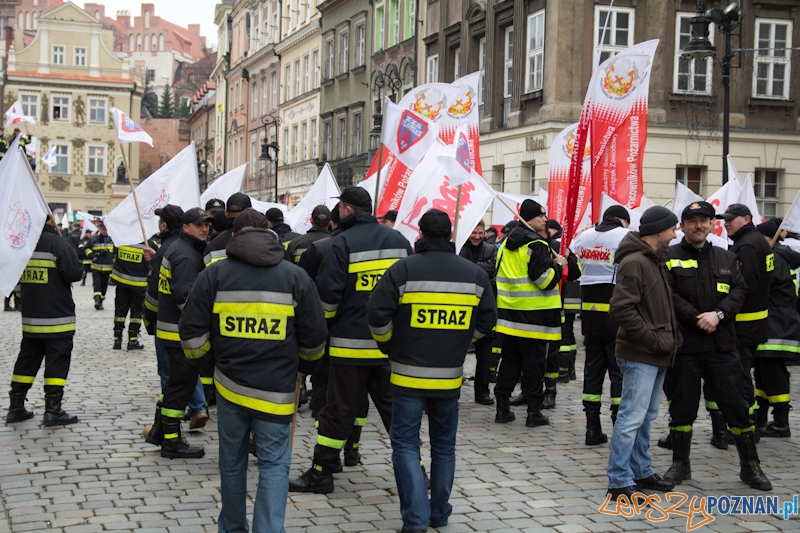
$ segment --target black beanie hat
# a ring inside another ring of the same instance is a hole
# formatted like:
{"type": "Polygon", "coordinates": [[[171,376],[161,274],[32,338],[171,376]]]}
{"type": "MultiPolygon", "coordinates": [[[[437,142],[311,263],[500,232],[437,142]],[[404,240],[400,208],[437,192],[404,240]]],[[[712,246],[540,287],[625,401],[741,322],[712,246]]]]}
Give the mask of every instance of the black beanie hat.
{"type": "Polygon", "coordinates": [[[530,199],[525,199],[522,203],[520,207],[520,216],[523,220],[528,221],[538,216],[545,215],[545,209],[538,203],[530,199]]]}
{"type": "Polygon", "coordinates": [[[648,236],[657,234],[670,228],[678,224],[677,216],[670,210],[662,206],[653,206],[646,210],[640,219],[639,232],[641,236],[648,236]]]}
{"type": "Polygon", "coordinates": [[[547,224],[547,228],[550,229],[556,230],[556,232],[553,236],[554,239],[560,239],[562,236],[563,230],[560,224],[556,220],[552,219],[548,219],[547,224]]]}
{"type": "Polygon", "coordinates": [[[630,223],[630,215],[628,211],[624,206],[620,205],[613,205],[606,209],[603,215],[604,219],[609,217],[622,219],[630,223]]]}
{"type": "Polygon", "coordinates": [[[779,229],[782,219],[777,219],[775,218],[762,223],[758,225],[756,228],[761,234],[772,239],[779,229]]]}

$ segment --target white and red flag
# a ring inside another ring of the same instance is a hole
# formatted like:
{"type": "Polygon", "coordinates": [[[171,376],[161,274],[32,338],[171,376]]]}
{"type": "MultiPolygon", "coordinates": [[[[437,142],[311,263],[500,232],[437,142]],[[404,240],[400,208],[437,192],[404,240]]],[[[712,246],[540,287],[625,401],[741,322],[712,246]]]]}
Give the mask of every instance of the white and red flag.
{"type": "Polygon", "coordinates": [[[394,104],[387,97],[385,104],[382,133],[382,141],[386,149],[408,167],[413,169],[418,165],[438,136],[438,127],[430,120],[412,110],[394,104]]]}
{"type": "Polygon", "coordinates": [[[11,144],[5,156],[0,161],[0,219],[3,223],[0,227],[0,292],[7,297],[12,293],[34,252],[50,210],[31,168],[22,151],[18,149],[18,136],[11,144]]]}
{"type": "MultiPolygon", "coordinates": [[[[737,174],[733,173],[729,174],[729,181],[705,200],[713,206],[717,215],[723,214],[730,204],[738,202],[739,197],[742,187],[737,174]]],[[[715,219],[712,233],[718,237],[727,240],[727,233],[725,229],[723,220],[715,219]]]]}
{"type": "Polygon", "coordinates": [[[22,107],[17,99],[5,112],[6,117],[5,128],[9,127],[12,125],[24,122],[34,126],[35,123],[35,117],[24,115],[22,107]]]}
{"type": "MultiPolygon", "coordinates": [[[[550,148],[549,157],[548,196],[546,203],[548,218],[558,221],[564,228],[567,223],[577,224],[582,218],[578,213],[568,210],[568,202],[571,193],[570,184],[570,168],[576,144],[579,123],[575,123],[562,130],[554,139],[550,148]]],[[[585,211],[591,192],[588,185],[590,183],[589,168],[591,149],[591,144],[588,138],[590,134],[586,130],[583,149],[581,181],[577,190],[576,205],[582,206],[585,211]]],[[[574,230],[573,235],[577,234],[574,230]]]]}
{"type": "Polygon", "coordinates": [[[695,193],[686,186],[679,182],[676,182],[676,190],[671,209],[678,218],[679,220],[685,207],[695,202],[703,201],[703,198],[695,193]]]}
{"type": "Polygon", "coordinates": [[[205,206],[208,201],[216,199],[227,203],[230,196],[242,190],[242,185],[248,165],[248,162],[220,176],[213,181],[200,196],[200,207],[205,206]]]}
{"type": "Polygon", "coordinates": [[[311,227],[311,216],[313,209],[319,205],[325,205],[331,210],[337,203],[340,190],[329,164],[326,163],[320,173],[315,183],[298,204],[292,208],[284,218],[286,223],[291,227],[292,231],[302,234],[307,232],[311,227]]]}
{"type": "Polygon", "coordinates": [[[148,134],[126,114],[117,108],[112,108],[111,111],[113,120],[116,130],[118,139],[121,144],[136,142],[143,142],[153,147],[153,142],[152,137],[148,134]]]}
{"type": "MultiPolygon", "coordinates": [[[[458,186],[453,184],[440,163],[439,156],[444,155],[447,149],[443,143],[437,142],[413,172],[398,210],[397,220],[394,229],[399,231],[412,243],[417,240],[419,233],[418,221],[423,214],[433,208],[442,210],[450,216],[451,222],[455,222],[456,208],[458,196],[458,186]]],[[[495,196],[494,192],[481,176],[473,173],[469,181],[462,185],[459,218],[459,225],[455,240],[456,250],[460,250],[474,228],[482,218],[495,196]]]]}
{"type": "Polygon", "coordinates": [[[437,156],[441,167],[450,178],[450,184],[456,186],[463,185],[471,179],[472,167],[470,158],[468,132],[468,126],[466,122],[462,122],[457,131],[450,144],[446,145],[444,154],[437,156]]]}
{"type": "Polygon", "coordinates": [[[137,212],[132,192],[104,218],[104,223],[117,246],[141,243],[143,238],[139,220],[140,214],[147,238],[157,233],[159,216],[155,215],[155,210],[167,204],[177,205],[185,211],[200,206],[200,194],[196,158],[194,141],[141,183],[135,188],[141,213],[137,212]]]}

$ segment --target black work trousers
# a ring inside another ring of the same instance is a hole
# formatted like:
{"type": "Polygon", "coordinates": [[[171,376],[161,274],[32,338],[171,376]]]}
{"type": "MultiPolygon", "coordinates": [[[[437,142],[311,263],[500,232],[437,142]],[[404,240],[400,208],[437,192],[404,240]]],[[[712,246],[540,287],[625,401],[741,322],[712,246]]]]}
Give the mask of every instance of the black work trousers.
{"type": "Polygon", "coordinates": [[[576,314],[571,312],[565,312],[561,328],[562,334],[562,338],[559,350],[559,371],[561,375],[568,374],[571,360],[574,357],[577,349],[574,331],[574,323],[576,314]]]}
{"type": "MultiPolygon", "coordinates": [[[[327,404],[328,383],[330,370],[329,356],[326,353],[321,360],[317,368],[310,377],[313,393],[311,396],[310,406],[313,414],[318,415],[327,404]]],[[[363,398],[356,417],[357,421],[357,425],[362,426],[365,424],[358,422],[367,418],[369,407],[369,398],[368,393],[364,391],[363,398]]]]}
{"type": "Polygon", "coordinates": [[[92,269],[93,287],[93,296],[99,296],[104,300],[107,290],[110,276],[110,272],[105,272],[92,269]]]}
{"type": "Polygon", "coordinates": [[[771,404],[789,403],[790,399],[790,376],[786,364],[786,359],[777,357],[756,357],[755,362],[755,382],[756,386],[755,393],[759,402],[759,409],[768,407],[771,404]]]}
{"type": "Polygon", "coordinates": [[[339,455],[351,432],[362,406],[365,392],[369,394],[388,433],[391,423],[391,410],[392,402],[390,378],[391,370],[388,365],[378,366],[356,366],[331,364],[329,368],[328,393],[328,404],[318,413],[318,434],[317,443],[314,449],[314,464],[329,472],[340,462],[339,455]]]}
{"type": "Polygon", "coordinates": [[[191,399],[197,384],[198,376],[209,378],[213,375],[213,359],[209,354],[197,360],[188,359],[181,348],[167,345],[165,348],[169,356],[169,378],[163,388],[162,415],[165,417],[181,419],[185,409],[191,399]]]}
{"type": "Polygon", "coordinates": [[[522,374],[521,386],[523,395],[529,405],[541,405],[543,398],[543,379],[546,370],[549,341],[504,335],[503,342],[502,357],[498,373],[497,381],[494,391],[497,398],[509,398],[522,374]]]}
{"type": "Polygon", "coordinates": [[[489,333],[474,343],[475,349],[476,364],[474,382],[474,391],[475,399],[489,395],[489,378],[492,355],[493,334],[489,333]]]}
{"type": "Polygon", "coordinates": [[[669,382],[672,396],[669,406],[670,420],[670,428],[685,432],[690,430],[697,416],[703,379],[707,393],[714,397],[718,407],[721,411],[726,422],[733,431],[746,430],[752,426],[746,403],[742,395],[739,367],[739,358],[735,352],[707,352],[694,354],[677,354],[675,361],[675,365],[667,370],[665,383],[669,382]]]}
{"type": "Polygon", "coordinates": [[[134,287],[118,282],[116,286],[114,321],[114,335],[115,339],[120,338],[125,325],[125,319],[130,311],[129,336],[130,340],[136,340],[141,327],[144,301],[146,291],[146,287],[134,287]]]}
{"type": "Polygon", "coordinates": [[[45,393],[54,392],[64,388],[70,367],[73,336],[56,338],[33,338],[23,337],[21,342],[19,355],[14,366],[11,388],[12,392],[25,392],[30,389],[43,360],[45,364],[44,379],[45,393]]]}
{"type": "Polygon", "coordinates": [[[586,411],[593,410],[600,412],[601,408],[604,380],[608,373],[610,384],[610,400],[612,406],[618,406],[622,395],[622,373],[618,366],[615,354],[615,340],[600,336],[586,336],[584,340],[585,352],[584,378],[582,400],[586,411]]]}

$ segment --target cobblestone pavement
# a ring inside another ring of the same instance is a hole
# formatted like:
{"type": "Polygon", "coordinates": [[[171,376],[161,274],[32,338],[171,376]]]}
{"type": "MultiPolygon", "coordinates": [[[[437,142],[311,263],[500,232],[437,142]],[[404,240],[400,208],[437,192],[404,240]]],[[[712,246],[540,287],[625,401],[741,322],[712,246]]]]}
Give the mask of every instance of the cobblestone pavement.
{"type": "MultiPolygon", "coordinates": [[[[0,533],[50,530],[74,533],[112,530],[185,531],[214,531],[220,503],[216,423],[188,435],[192,443],[205,445],[207,453],[203,460],[162,460],[157,448],[146,444],[141,435],[142,426],[151,422],[158,383],[152,338],[145,336],[146,349],[140,352],[112,351],[113,286],[104,312],[93,310],[90,287],[75,287],[79,322],[64,408],[80,417],[80,423],[62,428],[42,428],[43,396],[41,371],[28,398],[37,415],[33,420],[0,428],[0,533]]],[[[454,510],[448,526],[437,530],[441,533],[473,531],[574,533],[629,530],[686,531],[686,518],[676,515],[660,523],[644,518],[645,510],[630,519],[599,512],[605,496],[608,444],[590,448],[584,445],[584,417],[580,401],[581,380],[560,386],[549,427],[531,429],[524,427],[524,407],[516,408],[517,420],[507,426],[493,423],[493,408],[473,403],[472,382],[466,384],[460,407],[456,478],[451,500],[454,510]]],[[[363,464],[336,475],[336,491],[329,495],[291,495],[287,505],[287,532],[330,532],[397,531],[402,525],[387,436],[372,409],[362,440],[363,464]]],[[[693,479],[679,487],[691,496],[771,494],[783,502],[800,492],[799,439],[763,439],[759,449],[764,469],[775,486],[770,494],[752,490],[739,481],[736,449],[721,451],[709,446],[710,423],[701,409],[692,453],[693,479]]],[[[701,530],[731,533],[751,531],[800,531],[800,517],[785,521],[776,516],[718,516],[701,530]]],[[[0,313],[0,378],[4,416],[11,373],[22,333],[18,313],[0,313]]],[[[316,435],[307,405],[299,413],[291,476],[297,476],[309,466],[316,435]]],[[[671,465],[671,452],[652,447],[655,471],[662,473],[671,465]]],[[[665,401],[653,428],[653,441],[667,430],[665,401]]],[[[254,496],[257,471],[253,460],[249,474],[250,498],[254,496]]],[[[602,421],[608,434],[612,427],[606,413],[602,421]]],[[[475,357],[467,357],[467,373],[471,373],[475,357]]],[[[429,451],[423,446],[423,459],[430,466],[429,451]]],[[[792,390],[798,393],[798,376],[792,378],[792,390]]],[[[799,415],[793,414],[796,431],[800,431],[799,415]]],[[[688,512],[688,501],[679,510],[688,512]]],[[[693,525],[704,519],[695,515],[693,525]]],[[[663,516],[654,510],[652,519],[663,516]]]]}

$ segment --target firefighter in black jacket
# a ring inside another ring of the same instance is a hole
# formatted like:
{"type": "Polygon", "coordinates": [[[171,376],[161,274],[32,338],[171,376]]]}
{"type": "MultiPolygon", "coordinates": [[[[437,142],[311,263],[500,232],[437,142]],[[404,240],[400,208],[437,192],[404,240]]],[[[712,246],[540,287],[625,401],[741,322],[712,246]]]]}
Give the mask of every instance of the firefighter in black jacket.
{"type": "Polygon", "coordinates": [[[82,277],[81,286],[85,286],[87,276],[91,271],[92,259],[86,255],[87,251],[86,249],[90,242],[93,236],[91,230],[87,230],[81,239],[78,246],[78,255],[82,262],[84,271],[82,277]]]}
{"type": "Polygon", "coordinates": [[[235,218],[232,236],[227,246],[227,258],[212,265],[199,275],[181,317],[179,329],[184,353],[190,359],[214,357],[218,399],[222,509],[219,520],[221,529],[247,531],[245,504],[247,489],[247,448],[252,425],[259,462],[260,485],[270,487],[257,493],[255,505],[261,509],[254,516],[253,531],[282,531],[291,459],[290,425],[295,407],[295,375],[311,373],[322,356],[327,332],[323,312],[315,286],[303,270],[284,261],[284,251],[273,232],[266,229],[266,216],[252,209],[247,209],[235,218]]]}
{"type": "Polygon", "coordinates": [[[425,531],[429,527],[445,527],[452,510],[448,497],[452,488],[456,459],[455,449],[458,420],[458,400],[463,377],[463,366],[467,349],[472,338],[480,339],[490,333],[497,320],[497,311],[488,276],[484,270],[455,254],[449,215],[437,209],[431,209],[419,220],[420,238],[415,245],[415,254],[394,264],[379,281],[367,304],[367,316],[372,336],[390,360],[393,401],[393,413],[390,431],[393,465],[398,488],[404,531],[425,531]],[[429,503],[424,475],[417,465],[420,451],[419,427],[426,407],[429,419],[432,462],[431,498],[429,503]]]}
{"type": "Polygon", "coordinates": [[[291,240],[287,248],[288,253],[292,259],[293,263],[297,264],[303,254],[312,243],[330,236],[328,227],[331,220],[331,211],[324,205],[318,205],[313,210],[311,214],[311,222],[312,226],[305,235],[301,235],[291,240]]]}
{"type": "Polygon", "coordinates": [[[389,388],[390,371],[387,357],[381,353],[368,328],[365,306],[370,293],[379,279],[391,265],[412,253],[409,243],[400,233],[379,224],[376,218],[370,215],[372,203],[368,192],[361,187],[347,186],[340,196],[340,212],[342,233],[334,239],[323,261],[317,281],[320,297],[329,323],[330,345],[330,371],[328,389],[328,403],[318,415],[318,435],[312,467],[299,478],[290,482],[290,491],[328,493],[334,490],[332,471],[339,461],[339,455],[350,433],[365,391],[368,391],[388,432],[391,424],[391,396],[389,388]]]}
{"type": "MultiPolygon", "coordinates": [[[[117,350],[121,349],[122,339],[126,317],[130,311],[130,317],[127,350],[138,350],[144,348],[138,339],[142,321],[144,300],[147,288],[149,264],[144,255],[144,244],[126,245],[116,247],[116,256],[110,278],[116,281],[116,289],[114,319],[114,340],[113,349],[117,350]]],[[[150,248],[156,248],[157,244],[152,239],[149,243],[150,248]]]]}
{"type": "MultiPolygon", "coordinates": [[[[800,269],[800,255],[787,246],[777,244],[773,247],[774,265],[770,287],[769,312],[769,337],[767,341],[759,345],[755,353],[755,369],[756,395],[759,403],[757,427],[758,434],[763,437],[776,437],[785,438],[791,436],[788,417],[790,409],[790,382],[787,361],[800,361],[800,316],[797,311],[797,296],[798,284],[796,272],[800,269]],[[767,423],[769,405],[773,407],[774,421],[767,423]]],[[[780,219],[774,219],[759,225],[757,229],[769,242],[779,229],[780,219]]]]}
{"type": "MultiPolygon", "coordinates": [[[[206,240],[210,227],[211,219],[202,208],[192,208],[184,213],[182,220],[182,231],[179,238],[167,249],[161,261],[159,276],[158,318],[156,326],[156,338],[166,349],[169,356],[169,378],[163,389],[161,428],[163,435],[161,456],[167,458],[198,458],[204,455],[204,448],[191,446],[181,436],[181,419],[194,391],[198,377],[198,365],[186,358],[182,350],[178,327],[182,312],[196,278],[203,269],[202,253],[206,245],[206,240]]],[[[210,369],[204,367],[199,374],[210,377],[210,369]]]]}
{"type": "MultiPolygon", "coordinates": [[[[579,278],[574,278],[576,268],[579,274],[581,268],[576,256],[570,252],[568,263],[570,271],[568,280],[564,281],[561,292],[562,296],[562,338],[558,350],[558,362],[559,366],[558,383],[566,383],[577,378],[575,368],[577,353],[577,346],[574,331],[575,318],[581,311],[580,285],[579,278]]],[[[560,248],[560,240],[562,236],[562,229],[558,221],[551,219],[548,222],[548,232],[558,245],[557,252],[560,248]]]]}
{"type": "Polygon", "coordinates": [[[270,228],[271,229],[278,234],[280,241],[285,249],[287,249],[290,241],[301,235],[292,231],[290,226],[284,222],[284,216],[282,211],[277,208],[271,208],[267,210],[266,215],[270,228]]]}
{"type": "Polygon", "coordinates": [[[109,277],[113,268],[114,256],[114,245],[103,222],[97,223],[98,231],[86,247],[86,256],[90,258],[92,262],[93,287],[94,291],[93,294],[96,310],[102,310],[105,297],[108,285],[109,277]]]}
{"type": "Polygon", "coordinates": [[[742,480],[757,489],[770,490],[771,484],[761,470],[756,448],[754,428],[751,424],[747,406],[741,396],[736,348],[736,332],[733,318],[739,312],[746,297],[746,287],[734,254],[711,245],[707,238],[713,226],[712,222],[715,211],[710,203],[702,201],[692,203],[683,210],[681,226],[685,236],[681,243],[671,246],[667,263],[672,285],[675,311],[684,341],[677,353],[674,367],[668,369],[664,387],[670,402],[670,436],[673,452],[673,464],[663,478],[677,485],[691,478],[690,453],[693,423],[697,416],[702,380],[715,399],[734,436],[740,458],[742,480]]]}
{"type": "Polygon", "coordinates": [[[73,245],[58,234],[54,220],[49,216],[34,252],[25,269],[21,279],[22,289],[22,338],[19,355],[14,367],[9,395],[10,405],[5,421],[11,423],[23,421],[33,417],[34,413],[26,410],[24,404],[27,392],[32,386],[43,359],[45,363],[44,379],[45,405],[44,426],[53,426],[77,423],[77,416],[67,414],[61,407],[64,388],[69,371],[75,326],[75,307],[71,291],[71,283],[81,280],[82,266],[73,245]]]}
{"type": "Polygon", "coordinates": [[[236,216],[247,208],[253,207],[249,196],[241,192],[237,192],[230,196],[227,202],[224,212],[226,220],[226,225],[225,229],[219,232],[207,245],[203,253],[203,260],[206,267],[215,262],[225,257],[225,251],[227,244],[231,237],[233,232],[233,224],[236,216]]]}
{"type": "MultiPolygon", "coordinates": [[[[736,257],[747,288],[747,295],[741,309],[735,317],[737,340],[737,351],[740,357],[742,382],[744,397],[750,409],[751,421],[755,424],[758,407],[751,372],[757,347],[768,340],[769,333],[768,312],[771,275],[774,268],[774,255],[769,245],[753,225],[751,212],[748,207],[742,204],[731,204],[724,214],[715,217],[723,220],[728,236],[734,243],[730,250],[736,257]]],[[[716,441],[725,435],[727,443],[731,436],[725,432],[725,428],[718,411],[712,411],[714,398],[706,394],[706,400],[711,402],[713,433],[716,441]]]]}

